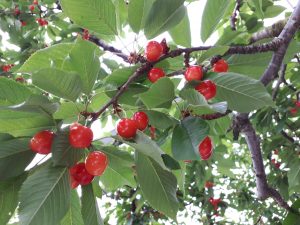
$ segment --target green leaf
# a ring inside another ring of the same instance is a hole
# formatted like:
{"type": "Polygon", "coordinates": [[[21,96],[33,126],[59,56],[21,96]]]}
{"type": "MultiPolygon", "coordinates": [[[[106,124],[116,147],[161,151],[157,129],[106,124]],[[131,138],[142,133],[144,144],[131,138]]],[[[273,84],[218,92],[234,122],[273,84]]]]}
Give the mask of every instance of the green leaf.
{"type": "Polygon", "coordinates": [[[47,68],[53,68],[64,71],[67,73],[74,72],[80,77],[82,85],[82,89],[85,94],[90,94],[91,90],[92,90],[100,70],[100,64],[99,57],[101,53],[98,47],[94,44],[90,42],[77,39],[75,43],[63,43],[55,45],[45,49],[40,50],[34,53],[21,67],[18,71],[25,73],[31,73],[47,68]]]}
{"type": "Polygon", "coordinates": [[[172,38],[174,42],[178,45],[180,45],[186,47],[191,47],[191,33],[190,22],[187,12],[186,14],[181,22],[177,25],[168,31],[172,38]]]}
{"type": "Polygon", "coordinates": [[[61,119],[74,118],[78,118],[78,116],[80,113],[80,112],[84,111],[86,107],[83,104],[79,103],[69,102],[65,102],[61,104],[59,110],[53,115],[55,119],[61,119]]]}
{"type": "Polygon", "coordinates": [[[40,113],[20,112],[19,112],[15,110],[0,110],[0,133],[6,133],[11,134],[11,135],[16,137],[25,136],[32,136],[37,132],[42,130],[51,129],[54,125],[53,119],[49,116],[44,115],[40,113]]]}
{"type": "Polygon", "coordinates": [[[201,142],[209,133],[209,127],[207,123],[203,120],[199,118],[188,117],[182,120],[180,124],[176,126],[173,132],[172,141],[172,152],[175,159],[180,160],[201,160],[198,151],[198,147],[201,142]]]}
{"type": "Polygon", "coordinates": [[[223,73],[209,78],[214,81],[217,87],[217,93],[216,98],[222,101],[227,101],[229,109],[244,113],[259,109],[266,106],[274,106],[274,104],[271,97],[261,82],[248,77],[244,76],[240,74],[232,73],[223,73]]]}
{"type": "Polygon", "coordinates": [[[143,29],[148,15],[154,0],[131,0],[128,5],[128,20],[129,24],[134,32],[136,33],[140,33],[138,32],[143,29]]]}
{"type": "Polygon", "coordinates": [[[19,212],[20,220],[20,225],[35,225],[39,224],[48,225],[58,224],[67,212],[68,210],[68,203],[70,200],[70,186],[68,168],[44,166],[37,170],[30,176],[27,179],[22,186],[20,192],[20,208],[19,212]]]}
{"type": "Polygon", "coordinates": [[[293,212],[289,212],[283,222],[283,225],[298,225],[298,223],[300,220],[299,210],[300,208],[300,199],[297,200],[293,203],[292,208],[296,211],[294,212],[298,212],[298,214],[297,214],[293,212]]]}
{"type": "Polygon", "coordinates": [[[132,67],[127,67],[119,69],[114,70],[109,76],[108,75],[105,81],[106,84],[110,84],[117,87],[125,83],[132,74],[136,71],[137,67],[135,66],[130,66],[132,67]]]}
{"type": "Polygon", "coordinates": [[[261,18],[264,18],[264,13],[262,9],[262,0],[251,0],[250,3],[252,3],[254,6],[256,14],[257,15],[261,18]]]}
{"type": "Polygon", "coordinates": [[[56,134],[53,141],[51,149],[52,154],[52,158],[54,166],[66,166],[70,167],[77,163],[79,161],[84,157],[84,149],[76,149],[71,146],[69,142],[69,127],[67,127],[62,130],[59,130],[56,134]]]}
{"type": "Polygon", "coordinates": [[[286,8],[282,6],[278,5],[274,5],[267,7],[265,12],[264,13],[264,17],[266,18],[270,18],[278,16],[280,14],[285,10],[286,10],[286,8]]]}
{"type": "Polygon", "coordinates": [[[63,9],[64,14],[65,14],[73,21],[80,26],[95,32],[101,35],[117,35],[116,14],[114,5],[111,0],[83,0],[79,1],[67,0],[61,0],[61,5],[63,9]]]}
{"type": "Polygon", "coordinates": [[[23,175],[22,176],[6,181],[4,181],[0,182],[0,224],[7,224],[10,219],[13,215],[18,204],[18,193],[20,189],[22,184],[26,178],[26,177],[27,176],[23,175]]]}
{"type": "Polygon", "coordinates": [[[215,30],[224,16],[229,5],[230,5],[230,1],[228,0],[215,0],[211,1],[207,1],[202,15],[201,26],[201,38],[204,43],[211,35],[215,30]]]}
{"type": "Polygon", "coordinates": [[[208,104],[207,100],[197,91],[193,89],[184,89],[180,91],[179,95],[182,99],[186,100],[189,104],[189,109],[193,111],[193,113],[197,115],[208,114],[215,113],[213,112],[225,113],[227,109],[227,103],[225,102],[221,102],[213,104],[208,104]]]}
{"type": "Polygon", "coordinates": [[[2,77],[0,79],[0,105],[3,106],[18,104],[23,102],[31,95],[31,91],[25,86],[19,83],[9,79],[2,77]]]}
{"type": "MultiPolygon", "coordinates": [[[[26,101],[20,104],[7,107],[3,107],[3,109],[10,109],[15,111],[26,112],[38,113],[42,114],[46,116],[50,116],[57,111],[59,103],[52,103],[46,96],[36,95],[31,95],[26,101]]],[[[1,110],[1,106],[0,108],[1,110]]]]}
{"type": "Polygon", "coordinates": [[[132,186],[130,187],[135,187],[136,185],[133,174],[133,170],[134,162],[132,156],[127,152],[118,150],[117,148],[113,147],[100,147],[99,149],[108,156],[109,162],[108,166],[105,171],[103,175],[100,176],[100,180],[104,185],[104,189],[108,192],[114,191],[119,188],[123,187],[125,185],[132,186]]]}
{"type": "Polygon", "coordinates": [[[82,204],[82,208],[81,210],[84,222],[84,225],[104,225],[103,221],[101,217],[97,202],[96,200],[94,191],[92,185],[90,184],[91,185],[83,186],[82,187],[82,196],[81,200],[82,204]]]}
{"type": "Polygon", "coordinates": [[[180,23],[183,18],[186,14],[186,8],[183,4],[185,0],[156,0],[153,4],[151,9],[148,15],[145,23],[145,27],[144,31],[147,38],[151,39],[164,32],[169,30],[173,27],[180,23]]]}
{"type": "Polygon", "coordinates": [[[82,218],[81,211],[80,200],[77,192],[76,189],[71,191],[71,195],[69,205],[69,210],[62,220],[60,224],[61,225],[84,225],[83,219],[82,218]]]}
{"type": "Polygon", "coordinates": [[[156,162],[142,153],[136,152],[136,164],[137,178],[141,187],[142,192],[144,197],[149,203],[152,207],[162,212],[171,218],[176,220],[176,216],[179,206],[178,201],[176,197],[177,185],[176,177],[170,172],[165,170],[159,166],[156,162]]]}
{"type": "Polygon", "coordinates": [[[156,128],[163,130],[165,130],[178,124],[178,122],[175,118],[168,115],[162,112],[151,110],[145,110],[144,112],[146,113],[149,119],[149,124],[150,124],[156,128]]]}
{"type": "Polygon", "coordinates": [[[150,89],[146,92],[139,95],[139,96],[142,101],[149,109],[154,108],[170,108],[172,104],[172,102],[175,97],[174,85],[172,81],[168,78],[166,77],[158,80],[158,81],[151,85],[150,89]],[[161,94],[164,93],[163,95],[161,94]]]}
{"type": "Polygon", "coordinates": [[[300,186],[300,161],[299,159],[295,159],[291,162],[290,169],[288,172],[288,177],[289,189],[293,190],[297,190],[295,189],[300,186]]]}
{"type": "Polygon", "coordinates": [[[74,101],[78,98],[82,91],[82,84],[80,78],[77,74],[78,73],[71,72],[67,72],[60,70],[52,68],[45,68],[47,69],[42,69],[33,73],[32,76],[32,81],[34,85],[50,93],[59,97],[73,101],[74,101]]]}
{"type": "Polygon", "coordinates": [[[119,136],[114,137],[114,138],[123,142],[134,148],[136,150],[150,157],[158,163],[163,169],[167,170],[167,168],[164,163],[162,157],[165,153],[161,150],[159,146],[146,135],[143,132],[139,131],[138,131],[135,137],[132,141],[130,140],[121,139],[119,136]]]}
{"type": "Polygon", "coordinates": [[[9,138],[5,140],[1,140],[0,151],[0,180],[6,179],[8,178],[17,176],[23,173],[25,169],[32,160],[34,158],[35,154],[29,147],[29,143],[30,139],[28,138],[21,138],[15,139],[9,138]]]}

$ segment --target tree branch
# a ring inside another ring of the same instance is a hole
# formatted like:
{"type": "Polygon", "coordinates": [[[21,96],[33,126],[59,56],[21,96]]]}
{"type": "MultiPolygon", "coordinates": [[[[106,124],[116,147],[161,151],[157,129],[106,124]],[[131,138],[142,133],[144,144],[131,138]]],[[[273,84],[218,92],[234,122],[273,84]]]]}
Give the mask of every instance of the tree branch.
{"type": "MultiPolygon", "coordinates": [[[[249,114],[238,114],[235,119],[234,126],[237,132],[241,131],[245,137],[246,140],[251,153],[254,171],[256,175],[256,179],[257,197],[262,200],[264,200],[270,197],[276,201],[278,205],[286,209],[291,210],[291,209],[278,192],[274,189],[268,186],[267,180],[263,163],[263,160],[261,152],[260,141],[249,119],[249,114]]],[[[281,66],[289,44],[296,32],[300,24],[300,1],[298,1],[297,5],[284,28],[278,37],[283,41],[280,46],[274,53],[270,63],[261,78],[261,82],[266,86],[272,81],[273,81],[281,66]]]]}
{"type": "Polygon", "coordinates": [[[230,18],[230,25],[232,30],[234,31],[236,30],[237,14],[240,9],[240,8],[242,4],[242,0],[236,0],[236,4],[233,12],[230,18]]]}
{"type": "Polygon", "coordinates": [[[300,25],[300,1],[298,1],[297,5],[284,28],[280,34],[278,38],[283,40],[283,42],[281,45],[274,53],[270,63],[268,67],[263,75],[260,80],[265,86],[271,82],[274,78],[278,72],[283,60],[286,53],[288,47],[292,39],[300,25]]]}

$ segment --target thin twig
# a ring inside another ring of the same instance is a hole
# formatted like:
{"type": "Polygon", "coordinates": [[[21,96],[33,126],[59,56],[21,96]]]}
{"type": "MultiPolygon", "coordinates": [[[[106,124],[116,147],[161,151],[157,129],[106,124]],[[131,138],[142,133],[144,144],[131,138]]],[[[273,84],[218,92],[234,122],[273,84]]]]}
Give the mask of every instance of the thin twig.
{"type": "Polygon", "coordinates": [[[273,90],[272,95],[272,99],[275,100],[277,96],[278,92],[280,88],[280,85],[283,81],[285,74],[287,66],[288,65],[284,64],[281,69],[278,80],[277,79],[277,83],[274,89],[273,90]]]}
{"type": "Polygon", "coordinates": [[[237,16],[239,11],[242,4],[242,0],[236,0],[236,2],[234,10],[230,18],[230,25],[232,30],[235,31],[236,29],[237,16]]]}

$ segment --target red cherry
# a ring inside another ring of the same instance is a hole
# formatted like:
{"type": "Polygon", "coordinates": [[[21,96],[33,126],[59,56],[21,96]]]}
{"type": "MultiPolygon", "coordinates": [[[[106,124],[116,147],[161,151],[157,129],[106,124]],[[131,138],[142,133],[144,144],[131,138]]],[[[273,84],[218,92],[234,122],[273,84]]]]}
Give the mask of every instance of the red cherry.
{"type": "Polygon", "coordinates": [[[30,141],[30,146],[31,150],[40,154],[45,154],[45,155],[50,153],[54,135],[54,133],[50,131],[44,130],[46,131],[43,131],[36,133],[30,141]]]}
{"type": "Polygon", "coordinates": [[[299,109],[300,105],[300,101],[299,100],[295,102],[296,107],[298,107],[299,109]]]}
{"type": "Polygon", "coordinates": [[[184,74],[186,80],[188,81],[197,80],[201,80],[203,76],[203,71],[201,66],[192,66],[188,67],[184,74]]]}
{"type": "Polygon", "coordinates": [[[86,127],[78,123],[74,123],[70,126],[69,139],[70,145],[75,148],[86,148],[90,146],[93,139],[93,134],[92,130],[88,127],[86,127]]]}
{"type": "Polygon", "coordinates": [[[199,148],[199,153],[202,159],[204,160],[208,160],[212,154],[212,143],[211,139],[207,136],[199,145],[198,150],[199,148]]]}
{"type": "Polygon", "coordinates": [[[212,188],[214,185],[214,183],[209,181],[206,181],[205,186],[207,188],[212,188]]]}
{"type": "Polygon", "coordinates": [[[145,52],[147,60],[150,62],[152,62],[156,61],[160,58],[163,53],[163,48],[161,44],[155,41],[151,41],[147,44],[145,52]]]}
{"type": "Polygon", "coordinates": [[[33,4],[36,5],[38,5],[38,0],[33,0],[33,4]]]}
{"type": "Polygon", "coordinates": [[[217,88],[215,84],[215,83],[210,80],[205,80],[195,87],[195,91],[196,90],[204,96],[206,100],[208,100],[214,97],[215,97],[217,88]]]}
{"type": "Polygon", "coordinates": [[[29,5],[29,9],[31,12],[34,11],[35,7],[34,5],[29,5]]]}
{"type": "Polygon", "coordinates": [[[291,107],[290,112],[294,117],[296,115],[298,110],[296,109],[298,108],[292,108],[291,107]]]}
{"type": "Polygon", "coordinates": [[[279,162],[277,162],[273,165],[278,169],[279,169],[281,165],[281,163],[279,162]]]}
{"type": "Polygon", "coordinates": [[[89,174],[85,167],[85,163],[77,163],[77,164],[70,168],[69,170],[71,178],[72,179],[76,181],[81,185],[87,185],[91,183],[94,177],[93,175],[89,174]]]}
{"type": "Polygon", "coordinates": [[[146,128],[148,125],[149,120],[147,114],[143,112],[137,112],[133,115],[132,119],[136,121],[137,123],[138,129],[142,131],[145,129],[146,129],[146,128]]]}
{"type": "Polygon", "coordinates": [[[17,6],[14,10],[14,15],[16,15],[16,16],[21,14],[21,12],[17,6]]]}
{"type": "Polygon", "coordinates": [[[70,178],[71,188],[74,189],[78,187],[79,185],[79,183],[75,180],[73,176],[70,176],[70,178]]]}
{"type": "Polygon", "coordinates": [[[21,26],[26,26],[28,24],[24,21],[19,21],[21,22],[21,26]]]}
{"type": "Polygon", "coordinates": [[[210,196],[209,201],[213,206],[215,211],[216,209],[217,211],[218,205],[221,201],[220,197],[219,199],[215,199],[211,197],[210,196]]]}
{"type": "Polygon", "coordinates": [[[24,83],[27,81],[21,76],[18,77],[14,80],[17,82],[24,83]]]}
{"type": "Polygon", "coordinates": [[[213,68],[213,72],[219,73],[223,72],[227,72],[228,71],[228,67],[229,67],[227,62],[225,60],[221,59],[219,60],[214,64],[213,68]]]}
{"type": "Polygon", "coordinates": [[[2,70],[5,72],[9,72],[14,65],[12,64],[8,64],[10,65],[4,65],[2,66],[2,70]]]}
{"type": "Polygon", "coordinates": [[[108,164],[108,157],[103,153],[99,151],[94,151],[89,154],[86,159],[85,167],[89,174],[96,176],[101,176],[104,172],[108,164]]]}
{"type": "Polygon", "coordinates": [[[121,137],[129,139],[129,138],[133,138],[136,134],[138,127],[138,125],[136,121],[131,119],[125,118],[120,121],[117,126],[117,131],[118,133],[121,137]]]}
{"type": "Polygon", "coordinates": [[[150,82],[155,83],[159,78],[160,80],[160,78],[165,76],[165,74],[163,70],[159,68],[153,68],[149,71],[148,76],[148,80],[149,78],[150,82]]]}

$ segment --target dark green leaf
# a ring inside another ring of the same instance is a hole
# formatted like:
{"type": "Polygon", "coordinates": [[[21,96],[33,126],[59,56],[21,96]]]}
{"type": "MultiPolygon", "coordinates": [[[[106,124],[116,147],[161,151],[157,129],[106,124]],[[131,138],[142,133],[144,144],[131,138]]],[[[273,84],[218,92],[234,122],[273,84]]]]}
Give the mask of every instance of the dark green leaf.
{"type": "Polygon", "coordinates": [[[29,164],[32,160],[34,158],[35,154],[29,147],[29,143],[30,139],[28,138],[22,138],[14,139],[10,138],[6,140],[1,140],[0,151],[0,180],[6,179],[12,177],[17,176],[23,173],[25,169],[29,164]]]}
{"type": "Polygon", "coordinates": [[[187,117],[180,124],[175,127],[172,138],[172,150],[174,158],[178,160],[198,160],[200,159],[198,147],[202,140],[208,135],[209,131],[209,127],[207,123],[203,120],[199,118],[187,117]]]}
{"type": "Polygon", "coordinates": [[[20,218],[20,225],[35,225],[39,224],[48,225],[58,224],[67,212],[68,210],[68,203],[70,200],[70,190],[69,173],[67,168],[57,167],[44,166],[37,170],[31,175],[27,179],[22,186],[20,192],[20,208],[19,212],[20,218]]]}
{"type": "Polygon", "coordinates": [[[141,153],[136,152],[136,164],[137,178],[141,187],[142,192],[145,199],[149,202],[151,206],[160,211],[176,221],[176,215],[179,207],[178,205],[178,201],[176,197],[177,184],[176,177],[170,172],[163,169],[153,160],[149,157],[141,153]]]}

